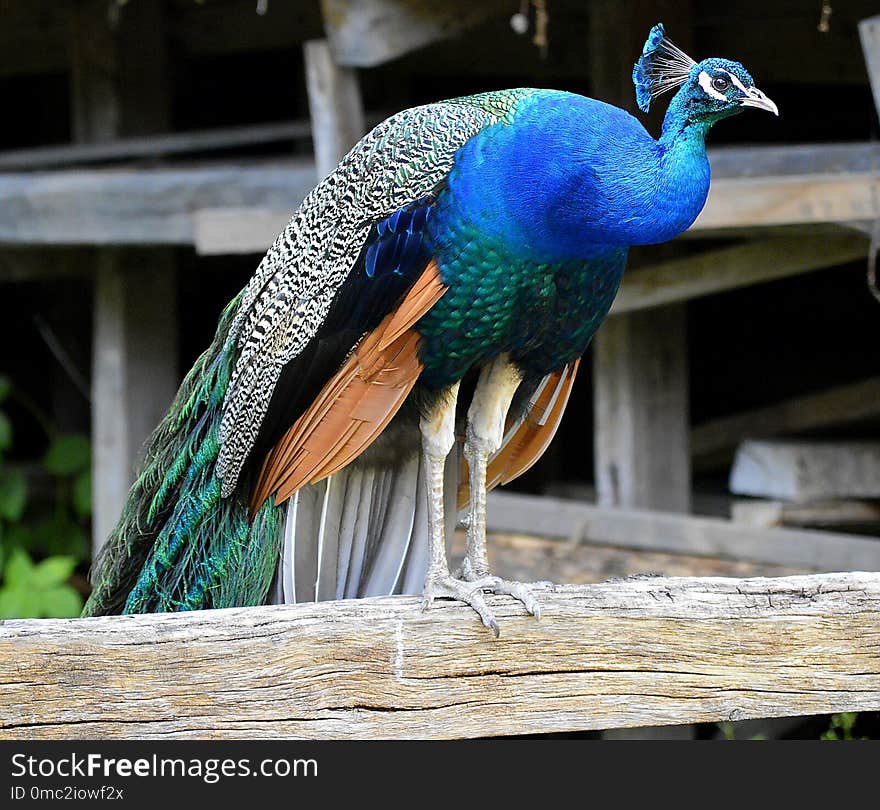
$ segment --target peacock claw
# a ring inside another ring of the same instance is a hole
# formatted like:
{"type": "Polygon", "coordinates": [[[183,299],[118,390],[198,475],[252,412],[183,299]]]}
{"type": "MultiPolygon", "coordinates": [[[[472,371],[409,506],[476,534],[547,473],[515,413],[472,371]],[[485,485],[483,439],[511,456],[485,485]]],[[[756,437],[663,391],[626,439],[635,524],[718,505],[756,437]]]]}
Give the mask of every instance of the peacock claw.
{"type": "Polygon", "coordinates": [[[447,598],[459,600],[471,606],[479,615],[484,625],[492,631],[497,639],[500,634],[500,627],[483,596],[484,592],[508,595],[522,603],[528,613],[540,621],[542,614],[540,605],[532,592],[531,586],[526,583],[506,580],[488,574],[476,575],[470,565],[467,559],[454,575],[443,575],[427,578],[421,609],[427,610],[436,598],[447,598]]]}
{"type": "Polygon", "coordinates": [[[483,597],[483,590],[494,591],[497,584],[501,582],[498,578],[489,576],[472,580],[459,579],[448,574],[427,577],[422,602],[422,609],[427,610],[436,598],[445,598],[454,599],[466,603],[476,611],[484,625],[491,630],[497,639],[500,634],[500,628],[492,612],[483,597]]]}
{"type": "Polygon", "coordinates": [[[540,606],[532,591],[532,586],[526,583],[501,579],[475,570],[469,559],[465,558],[456,574],[466,581],[473,582],[488,578],[494,580],[494,584],[488,590],[497,595],[506,594],[521,602],[529,614],[540,620],[542,614],[540,606]]]}

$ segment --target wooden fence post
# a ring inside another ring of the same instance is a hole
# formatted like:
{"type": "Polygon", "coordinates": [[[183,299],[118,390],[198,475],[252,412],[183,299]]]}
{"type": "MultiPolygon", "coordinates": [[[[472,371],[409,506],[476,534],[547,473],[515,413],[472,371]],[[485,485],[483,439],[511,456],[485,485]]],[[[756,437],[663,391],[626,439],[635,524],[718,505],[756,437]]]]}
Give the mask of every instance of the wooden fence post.
{"type": "Polygon", "coordinates": [[[339,67],[335,62],[327,40],[311,40],[304,43],[304,55],[309,106],[312,125],[312,137],[318,178],[323,179],[333,170],[339,161],[364,134],[364,115],[356,69],[339,67]]]}

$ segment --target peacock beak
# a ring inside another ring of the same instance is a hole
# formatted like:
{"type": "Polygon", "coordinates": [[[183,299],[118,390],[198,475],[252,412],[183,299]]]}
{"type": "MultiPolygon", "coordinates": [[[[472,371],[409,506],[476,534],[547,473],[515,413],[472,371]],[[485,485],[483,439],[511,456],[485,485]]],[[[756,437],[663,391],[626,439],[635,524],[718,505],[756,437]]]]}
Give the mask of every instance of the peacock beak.
{"type": "Polygon", "coordinates": [[[754,87],[745,90],[746,95],[740,100],[740,105],[746,107],[753,107],[769,111],[778,116],[778,106],[762,92],[754,87]]]}

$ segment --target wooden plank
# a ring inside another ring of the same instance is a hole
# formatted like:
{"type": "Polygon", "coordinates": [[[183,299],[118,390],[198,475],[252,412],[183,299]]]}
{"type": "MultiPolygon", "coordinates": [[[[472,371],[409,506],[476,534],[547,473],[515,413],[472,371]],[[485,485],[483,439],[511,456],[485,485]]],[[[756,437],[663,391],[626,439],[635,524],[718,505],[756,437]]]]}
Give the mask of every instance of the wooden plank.
{"type": "Polygon", "coordinates": [[[880,157],[880,142],[818,143],[750,146],[722,146],[709,148],[708,153],[713,181],[724,179],[768,177],[786,177],[816,174],[820,175],[864,173],[873,171],[880,157]]]}
{"type": "Polygon", "coordinates": [[[122,138],[94,143],[78,143],[0,152],[0,170],[13,171],[68,167],[74,165],[159,157],[268,144],[311,137],[311,125],[306,121],[289,121],[266,124],[261,124],[139,137],[122,138]]]}
{"type": "Polygon", "coordinates": [[[880,216],[880,205],[876,191],[876,176],[874,172],[818,174],[747,178],[721,178],[713,181],[705,207],[690,230],[734,230],[738,228],[816,223],[848,223],[852,221],[872,220],[880,216]]]}
{"type": "Polygon", "coordinates": [[[780,279],[846,263],[864,257],[867,252],[867,242],[861,234],[843,232],[835,235],[809,236],[798,238],[774,237],[704,252],[627,272],[611,312],[615,315],[692,299],[741,287],[780,279]]]}
{"type": "Polygon", "coordinates": [[[133,457],[129,448],[129,434],[126,409],[125,292],[124,281],[116,255],[110,249],[99,253],[96,273],[94,299],[92,365],[92,425],[91,429],[93,490],[92,495],[92,524],[93,554],[97,553],[118,520],[133,476],[133,457]]]}
{"type": "Polygon", "coordinates": [[[727,453],[748,437],[770,437],[777,434],[798,432],[870,418],[880,414],[880,377],[873,377],[858,382],[804,395],[760,408],[710,421],[694,427],[691,433],[691,452],[696,457],[712,457],[724,452],[723,461],[727,458],[727,453]]]}
{"type": "Polygon", "coordinates": [[[315,184],[315,165],[306,159],[280,162],[224,164],[177,168],[80,170],[65,172],[41,172],[0,176],[0,243],[14,244],[97,245],[192,245],[194,241],[193,213],[201,209],[229,207],[293,211],[315,184]]]}
{"type": "Polygon", "coordinates": [[[775,565],[804,567],[808,570],[880,570],[880,540],[857,535],[797,529],[753,529],[737,525],[727,520],[644,511],[608,509],[574,501],[512,493],[494,492],[489,495],[488,527],[490,532],[532,534],[547,538],[554,537],[578,542],[755,562],[775,565]]]}
{"type": "Polygon", "coordinates": [[[177,291],[173,254],[161,249],[119,251],[106,248],[98,253],[95,281],[92,368],[93,517],[92,522],[94,550],[98,550],[118,520],[141,455],[143,443],[163,416],[177,388],[177,291]]]}
{"type": "Polygon", "coordinates": [[[687,361],[684,305],[672,305],[658,310],[637,312],[611,319],[602,326],[594,342],[594,457],[599,501],[603,506],[656,509],[687,512],[690,508],[690,476],[687,361]]]}
{"type": "Polygon", "coordinates": [[[735,523],[761,528],[787,525],[791,526],[840,527],[880,524],[880,502],[876,501],[844,499],[795,503],[778,500],[756,499],[742,499],[734,501],[731,507],[731,518],[735,523]]]}
{"type": "Polygon", "coordinates": [[[0,736],[11,739],[77,738],[455,738],[671,724],[880,709],[880,575],[849,573],[770,579],[681,579],[643,578],[586,586],[549,586],[538,591],[545,617],[538,623],[507,597],[488,597],[503,630],[495,641],[467,606],[443,599],[425,613],[416,597],[397,597],[295,605],[78,620],[9,620],[0,627],[0,736]]]}
{"type": "Polygon", "coordinates": [[[859,21],[858,29],[868,75],[874,98],[876,110],[880,113],[880,15],[859,21]]]}
{"type": "Polygon", "coordinates": [[[840,498],[865,498],[880,497],[880,442],[862,441],[754,440],[747,440],[738,447],[730,477],[730,488],[732,493],[803,502],[813,500],[840,498]]]}
{"type": "Polygon", "coordinates": [[[313,40],[305,43],[304,48],[305,72],[311,122],[313,146],[318,177],[322,179],[331,173],[341,159],[363,135],[365,131],[364,113],[356,71],[351,68],[341,67],[334,61],[327,40],[313,40]]]}
{"type": "Polygon", "coordinates": [[[192,216],[194,248],[199,255],[264,253],[286,226],[291,217],[291,211],[283,209],[275,211],[263,208],[223,207],[225,208],[208,208],[195,211],[192,216]]]}
{"type": "Polygon", "coordinates": [[[443,4],[428,0],[360,0],[354,5],[348,0],[320,0],[325,28],[336,62],[341,65],[360,67],[374,67],[436,42],[444,40],[494,17],[512,13],[510,3],[499,0],[444,0],[443,4]]]}

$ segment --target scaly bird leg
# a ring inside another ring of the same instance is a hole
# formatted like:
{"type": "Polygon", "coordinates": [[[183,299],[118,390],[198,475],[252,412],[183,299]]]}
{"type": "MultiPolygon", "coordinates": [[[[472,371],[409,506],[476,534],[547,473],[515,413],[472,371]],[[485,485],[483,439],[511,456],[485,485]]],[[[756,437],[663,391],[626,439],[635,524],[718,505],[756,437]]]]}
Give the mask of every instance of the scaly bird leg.
{"type": "MultiPolygon", "coordinates": [[[[506,420],[515,393],[522,380],[522,374],[503,354],[482,370],[468,414],[468,422],[464,452],[469,468],[469,490],[470,502],[466,546],[466,555],[461,568],[461,576],[468,581],[483,581],[490,576],[486,544],[486,478],[489,459],[502,445],[506,420]]],[[[488,589],[497,594],[507,594],[521,601],[528,612],[540,619],[540,607],[526,584],[491,577],[493,583],[488,589]]]]}
{"type": "Polygon", "coordinates": [[[449,571],[446,553],[444,509],[444,473],[446,457],[454,445],[455,412],[458,389],[458,383],[441,397],[430,414],[422,418],[420,423],[427,484],[430,557],[424,588],[423,609],[429,608],[435,598],[453,598],[464,602],[474,608],[485,626],[492,630],[497,638],[499,631],[498,625],[483,597],[482,588],[492,588],[497,581],[493,578],[475,578],[471,581],[454,578],[449,571]]]}

